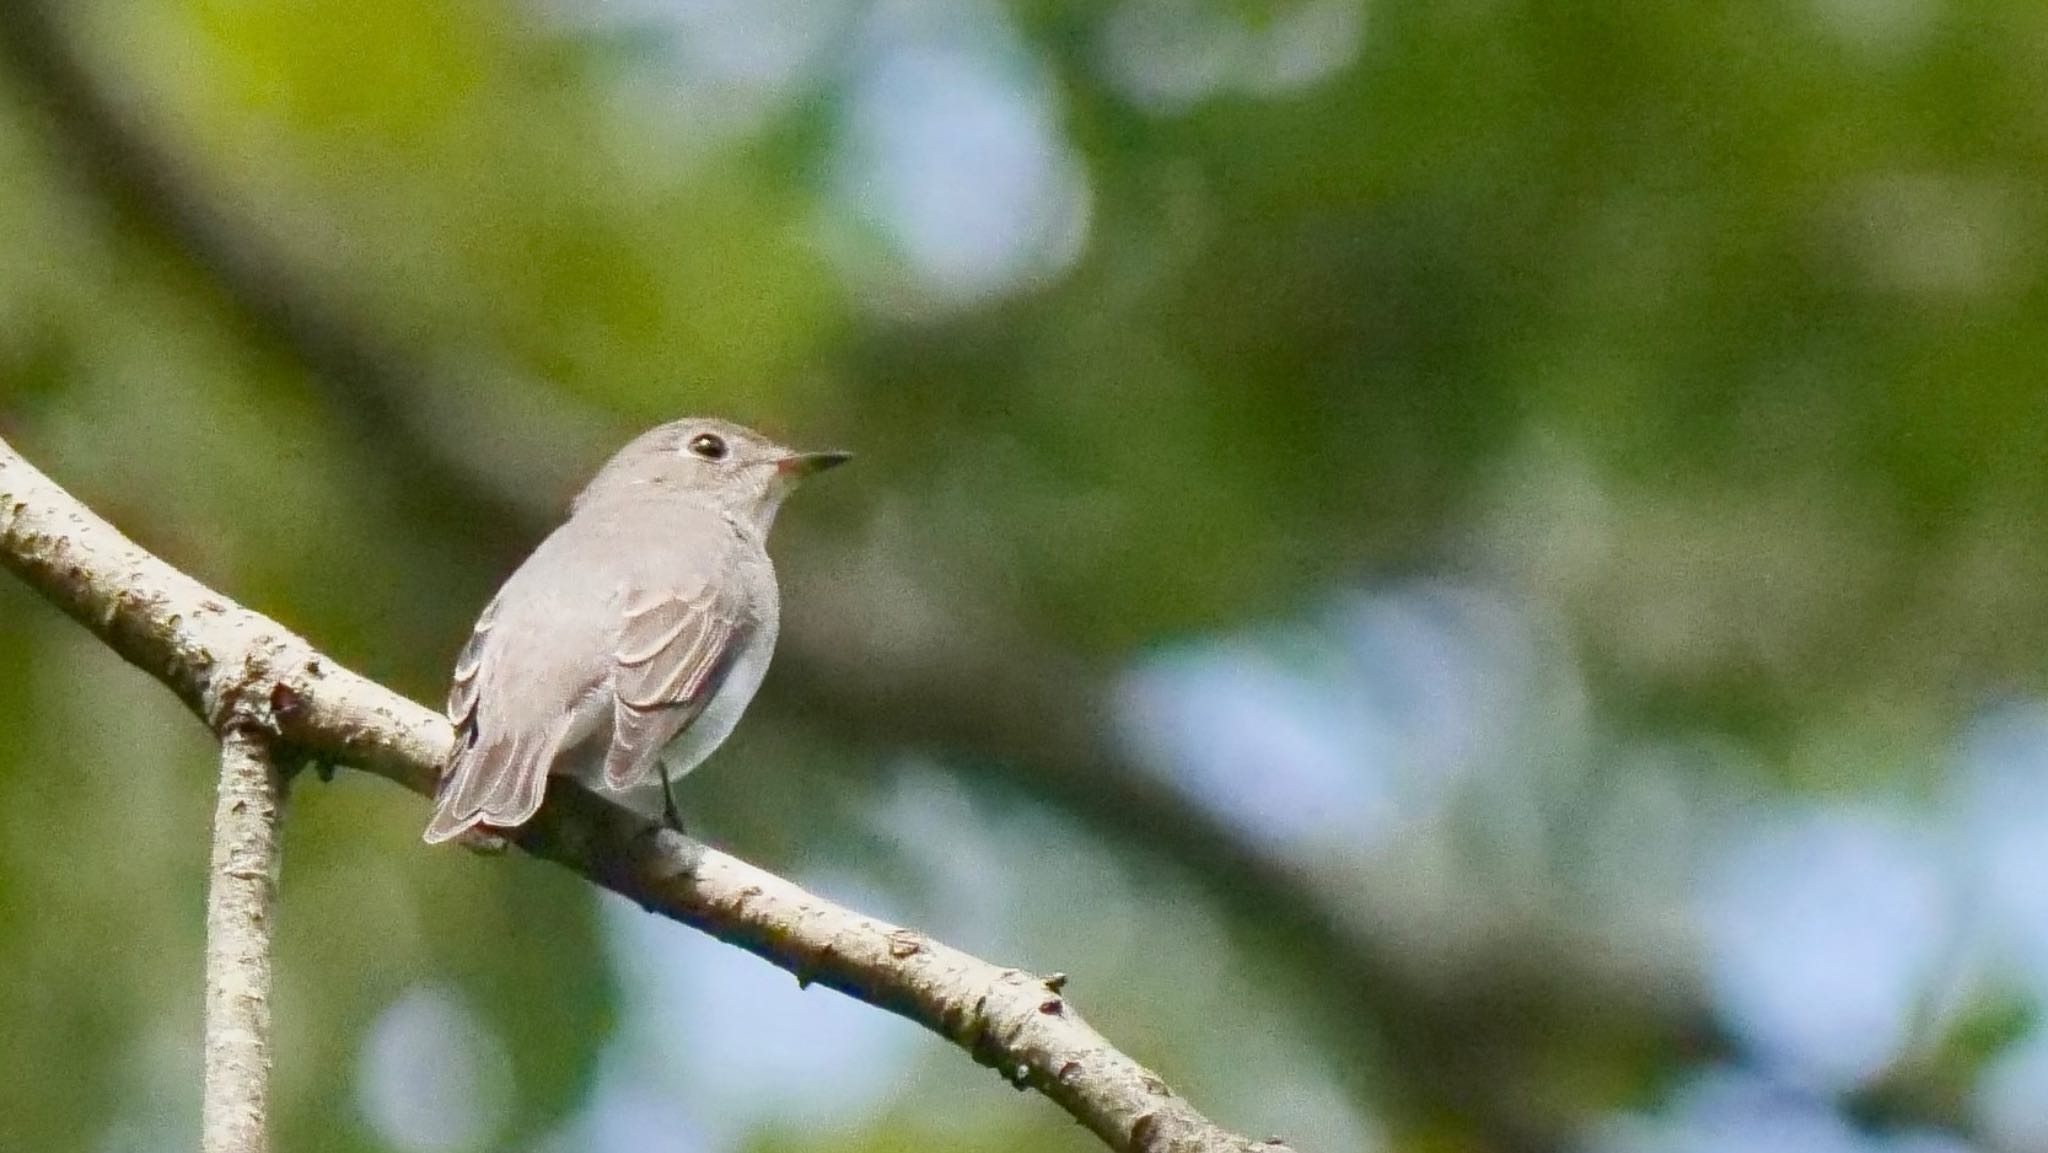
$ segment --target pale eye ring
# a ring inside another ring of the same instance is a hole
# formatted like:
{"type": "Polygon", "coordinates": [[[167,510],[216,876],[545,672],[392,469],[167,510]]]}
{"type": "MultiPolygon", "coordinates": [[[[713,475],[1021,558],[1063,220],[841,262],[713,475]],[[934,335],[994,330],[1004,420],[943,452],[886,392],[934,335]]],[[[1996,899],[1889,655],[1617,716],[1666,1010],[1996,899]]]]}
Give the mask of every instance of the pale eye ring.
{"type": "Polygon", "coordinates": [[[721,437],[710,433],[700,433],[689,440],[687,447],[692,454],[709,461],[716,461],[724,459],[728,452],[727,444],[721,437]]]}

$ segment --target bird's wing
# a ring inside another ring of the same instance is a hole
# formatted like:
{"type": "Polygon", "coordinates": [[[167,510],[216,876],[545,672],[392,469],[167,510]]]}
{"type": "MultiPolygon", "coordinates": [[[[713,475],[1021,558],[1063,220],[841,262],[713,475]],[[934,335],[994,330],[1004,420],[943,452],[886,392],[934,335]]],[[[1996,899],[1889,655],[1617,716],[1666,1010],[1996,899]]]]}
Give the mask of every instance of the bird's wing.
{"type": "Polygon", "coordinates": [[[664,587],[635,592],[627,600],[615,657],[613,737],[603,765],[607,787],[623,790],[643,781],[663,748],[701,713],[731,669],[751,630],[731,580],[698,582],[687,588],[664,587]]]}
{"type": "Polygon", "coordinates": [[[537,548],[482,613],[457,659],[446,710],[458,737],[437,788],[435,812],[424,834],[429,842],[446,841],[479,824],[511,829],[529,820],[541,804],[547,777],[561,751],[583,737],[592,726],[586,699],[599,678],[592,659],[609,640],[609,621],[617,612],[588,591],[608,585],[603,574],[580,574],[575,563],[583,541],[566,525],[537,548]]]}
{"type": "Polygon", "coordinates": [[[538,807],[549,767],[560,742],[559,736],[525,734],[515,730],[493,731],[489,740],[482,739],[479,699],[486,648],[497,617],[502,594],[487,605],[458,656],[445,710],[455,728],[457,741],[438,784],[435,812],[424,835],[429,843],[443,842],[481,823],[509,829],[525,822],[538,807]]]}

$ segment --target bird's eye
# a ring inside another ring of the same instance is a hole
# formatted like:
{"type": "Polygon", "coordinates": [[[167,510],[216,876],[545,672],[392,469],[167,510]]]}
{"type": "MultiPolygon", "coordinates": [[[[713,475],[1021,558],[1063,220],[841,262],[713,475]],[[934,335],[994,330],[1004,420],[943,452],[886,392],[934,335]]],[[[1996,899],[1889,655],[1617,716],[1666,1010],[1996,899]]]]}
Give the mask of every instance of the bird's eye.
{"type": "Polygon", "coordinates": [[[687,446],[690,452],[703,459],[711,461],[721,460],[727,455],[728,449],[725,441],[717,435],[706,433],[701,433],[691,439],[687,446]]]}

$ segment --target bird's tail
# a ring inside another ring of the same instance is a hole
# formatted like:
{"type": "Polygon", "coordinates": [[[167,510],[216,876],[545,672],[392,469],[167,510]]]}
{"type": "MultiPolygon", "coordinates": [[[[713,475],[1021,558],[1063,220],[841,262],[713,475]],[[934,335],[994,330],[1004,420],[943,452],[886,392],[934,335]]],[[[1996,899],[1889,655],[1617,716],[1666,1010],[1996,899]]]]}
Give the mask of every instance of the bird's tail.
{"type": "Polygon", "coordinates": [[[543,733],[503,733],[496,737],[461,741],[445,770],[437,791],[435,812],[423,835],[428,844],[445,842],[481,824],[501,829],[517,827],[532,817],[541,804],[548,773],[558,753],[566,723],[562,721],[543,733]]]}

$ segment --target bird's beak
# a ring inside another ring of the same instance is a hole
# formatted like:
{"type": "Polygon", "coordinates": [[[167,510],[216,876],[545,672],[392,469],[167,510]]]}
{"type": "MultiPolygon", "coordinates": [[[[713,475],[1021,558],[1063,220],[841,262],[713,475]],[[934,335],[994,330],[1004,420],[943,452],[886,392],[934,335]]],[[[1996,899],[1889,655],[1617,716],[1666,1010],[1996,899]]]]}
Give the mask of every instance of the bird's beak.
{"type": "Polygon", "coordinates": [[[777,461],[777,472],[781,475],[795,479],[801,479],[840,465],[852,459],[852,453],[837,451],[792,454],[777,461]]]}

